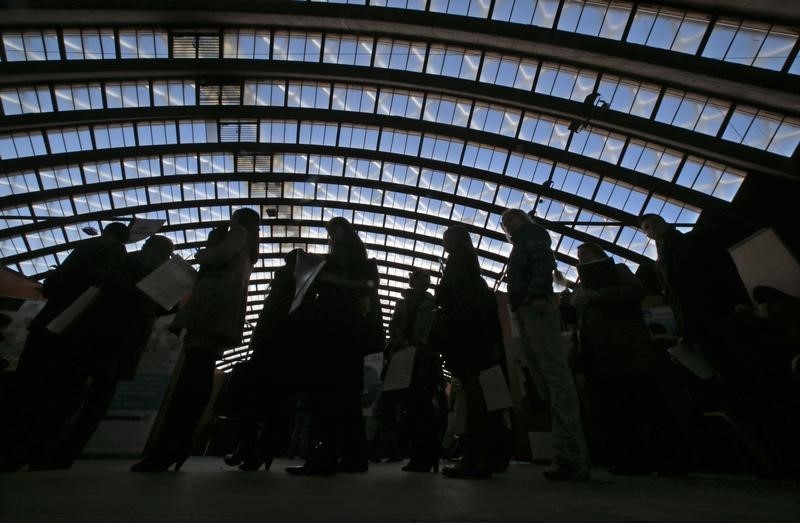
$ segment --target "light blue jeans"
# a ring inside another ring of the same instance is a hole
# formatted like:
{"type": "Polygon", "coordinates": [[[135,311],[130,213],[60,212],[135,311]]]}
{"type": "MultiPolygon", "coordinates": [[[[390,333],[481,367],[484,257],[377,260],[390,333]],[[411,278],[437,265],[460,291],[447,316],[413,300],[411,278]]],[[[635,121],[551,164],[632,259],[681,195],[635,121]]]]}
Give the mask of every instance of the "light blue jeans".
{"type": "Polygon", "coordinates": [[[579,468],[589,464],[588,450],[581,422],[579,401],[572,374],[567,363],[567,356],[561,342],[560,315],[554,296],[550,296],[542,307],[527,305],[520,306],[513,314],[520,336],[523,355],[534,378],[550,404],[555,465],[579,468]]]}

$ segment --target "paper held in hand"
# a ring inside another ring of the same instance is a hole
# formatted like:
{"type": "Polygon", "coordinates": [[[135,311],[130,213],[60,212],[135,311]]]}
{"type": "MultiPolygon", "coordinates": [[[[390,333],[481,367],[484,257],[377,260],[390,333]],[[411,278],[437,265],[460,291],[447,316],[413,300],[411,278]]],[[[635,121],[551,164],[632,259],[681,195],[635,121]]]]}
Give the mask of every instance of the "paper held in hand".
{"type": "Polygon", "coordinates": [[[741,278],[748,292],[752,298],[754,288],[758,286],[768,286],[800,299],[800,264],[773,229],[761,229],[754,234],[729,248],[728,251],[734,262],[741,278]]]}
{"type": "Polygon", "coordinates": [[[161,219],[153,219],[135,218],[129,226],[129,237],[126,243],[135,243],[151,236],[160,230],[160,229],[167,220],[161,219]]]}
{"type": "Polygon", "coordinates": [[[513,402],[502,371],[499,365],[494,366],[480,372],[479,379],[488,411],[493,411],[511,407],[513,402]]]}
{"type": "Polygon", "coordinates": [[[179,301],[191,291],[197,276],[197,272],[191,265],[179,257],[173,257],[146,276],[136,286],[167,311],[175,306],[179,301]]]}
{"type": "Polygon", "coordinates": [[[416,347],[407,347],[392,354],[382,387],[382,391],[399,390],[406,389],[410,386],[412,379],[414,362],[416,351],[416,347]]]}
{"type": "Polygon", "coordinates": [[[295,293],[294,298],[290,306],[289,313],[294,312],[301,304],[306,293],[325,264],[325,260],[319,257],[310,255],[302,251],[298,251],[297,254],[294,273],[295,279],[295,293]]]}
{"type": "Polygon", "coordinates": [[[91,286],[60,314],[48,323],[46,327],[50,332],[57,334],[61,333],[83,315],[83,314],[100,294],[100,288],[91,286]]]}
{"type": "Polygon", "coordinates": [[[705,356],[693,350],[684,343],[680,343],[667,349],[668,353],[683,366],[701,379],[709,379],[714,376],[715,371],[712,365],[705,356]]]}

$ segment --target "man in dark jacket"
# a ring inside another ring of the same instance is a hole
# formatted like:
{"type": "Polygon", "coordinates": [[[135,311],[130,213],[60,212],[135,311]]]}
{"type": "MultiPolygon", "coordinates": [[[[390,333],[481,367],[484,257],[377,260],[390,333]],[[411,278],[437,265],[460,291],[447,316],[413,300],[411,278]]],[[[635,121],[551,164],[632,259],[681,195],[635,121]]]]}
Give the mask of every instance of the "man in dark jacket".
{"type": "Polygon", "coordinates": [[[561,341],[560,319],[557,301],[553,293],[552,274],[556,266],[549,235],[545,229],[536,224],[528,214],[518,209],[509,209],[502,215],[502,224],[513,244],[507,268],[509,301],[521,338],[521,347],[530,370],[536,379],[541,394],[550,401],[554,453],[553,466],[543,473],[549,480],[586,480],[589,476],[589,463],[588,452],[582,427],[577,393],[561,341]]]}
{"type": "Polygon", "coordinates": [[[652,350],[650,336],[640,307],[645,293],[640,282],[624,263],[615,263],[596,243],[584,243],[577,248],[579,282],[573,297],[580,337],[581,367],[587,379],[591,399],[590,417],[594,439],[612,465],[611,474],[648,475],[656,466],[661,474],[675,475],[685,473],[688,466],[688,406],[680,388],[674,387],[671,369],[665,354],[659,354],[652,350]],[[665,437],[660,448],[652,448],[648,432],[651,424],[657,424],[665,437]]]}
{"type": "Polygon", "coordinates": [[[765,429],[778,415],[775,410],[776,398],[784,399],[770,390],[776,375],[769,370],[764,356],[766,341],[750,322],[737,316],[738,306],[752,303],[727,249],[744,235],[744,231],[704,225],[696,227],[688,233],[683,234],[657,214],[645,214],[640,217],[640,226],[647,236],[656,242],[658,257],[656,268],[675,316],[679,331],[686,344],[706,357],[716,371],[724,402],[722,407],[744,443],[759,462],[764,473],[778,476],[786,466],[786,457],[775,452],[776,445],[768,441],[781,439],[785,428],[765,429]]]}
{"type": "Polygon", "coordinates": [[[70,395],[78,409],[73,423],[64,418],[57,447],[51,455],[38,457],[37,462],[31,464],[31,468],[52,469],[70,468],[99,425],[110,406],[119,381],[133,378],[159,313],[167,313],[159,305],[137,287],[137,283],[168,260],[174,249],[172,241],[163,236],[152,236],[144,244],[141,251],[128,254],[112,280],[101,287],[100,295],[69,331],[73,356],[63,370],[66,382],[73,385],[52,392],[61,395],[70,395]]]}
{"type": "Polygon", "coordinates": [[[741,345],[737,334],[738,323],[734,315],[736,307],[741,304],[750,304],[750,300],[727,249],[739,238],[724,229],[704,227],[698,227],[685,235],[658,215],[646,214],[640,217],[640,225],[647,236],[655,241],[658,254],[656,270],[676,319],[679,333],[708,358],[722,377],[734,381],[739,381],[739,375],[748,365],[741,359],[745,356],[736,348],[741,345]]]}
{"type": "Polygon", "coordinates": [[[42,293],[49,301],[30,323],[28,337],[17,367],[18,381],[16,411],[9,416],[8,430],[9,434],[8,448],[0,450],[4,456],[0,461],[0,470],[14,470],[27,464],[32,456],[43,453],[44,442],[32,436],[46,434],[52,430],[48,420],[58,416],[66,406],[58,402],[47,401],[41,394],[61,379],[63,366],[68,363],[70,351],[68,338],[47,330],[48,324],[63,312],[91,286],[99,287],[112,280],[125,255],[125,246],[129,233],[126,224],[115,222],[105,226],[101,236],[80,242],[62,264],[47,277],[42,288],[42,293]]]}

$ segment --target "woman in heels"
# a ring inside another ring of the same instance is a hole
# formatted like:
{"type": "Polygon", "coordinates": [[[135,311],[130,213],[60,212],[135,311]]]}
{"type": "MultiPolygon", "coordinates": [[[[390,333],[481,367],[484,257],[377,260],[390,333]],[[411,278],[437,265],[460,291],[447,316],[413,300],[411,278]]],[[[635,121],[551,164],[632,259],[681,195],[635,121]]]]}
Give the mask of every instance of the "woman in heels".
{"type": "Polygon", "coordinates": [[[494,298],[480,274],[480,265],[468,231],[463,225],[453,225],[446,230],[443,237],[444,248],[448,255],[447,263],[435,294],[435,300],[439,310],[430,336],[431,347],[438,347],[445,358],[445,364],[462,384],[466,402],[466,448],[463,458],[458,464],[444,468],[443,475],[456,478],[487,478],[491,476],[489,438],[489,423],[485,401],[479,379],[480,371],[491,366],[496,358],[493,353],[499,322],[494,298]]]}
{"type": "Polygon", "coordinates": [[[307,321],[307,311],[303,306],[289,313],[295,292],[295,269],[299,259],[301,264],[308,260],[316,260],[297,248],[284,257],[286,263],[276,271],[250,342],[251,357],[247,362],[241,363],[240,383],[237,396],[233,401],[239,404],[231,406],[233,417],[239,418],[239,431],[238,444],[235,452],[226,456],[224,462],[230,466],[237,466],[244,471],[253,471],[263,467],[268,471],[273,460],[277,440],[281,431],[290,425],[294,412],[295,392],[300,385],[301,378],[298,374],[304,367],[295,348],[302,343],[303,324],[307,321]]]}
{"type": "Polygon", "coordinates": [[[193,433],[208,402],[212,391],[215,363],[221,356],[224,350],[240,343],[243,330],[248,282],[259,253],[259,214],[252,209],[242,208],[233,213],[229,225],[214,229],[209,236],[206,248],[199,251],[194,258],[200,265],[198,278],[189,301],[178,313],[173,324],[173,329],[185,329],[183,363],[156,443],[140,462],[130,469],[135,472],[155,472],[167,470],[173,463],[177,471],[190,454],[193,433]]]}
{"type": "Polygon", "coordinates": [[[307,358],[305,368],[311,382],[307,390],[311,415],[310,438],[312,442],[305,465],[287,468],[287,472],[294,475],[332,475],[338,472],[360,473],[367,472],[369,455],[362,414],[361,397],[363,386],[363,358],[365,354],[383,351],[385,342],[377,290],[379,278],[376,262],[367,258],[367,250],[352,224],[342,217],[335,217],[326,224],[330,248],[321,271],[314,281],[303,306],[308,306],[317,313],[310,317],[314,324],[314,340],[307,340],[307,358]],[[337,462],[338,452],[342,459],[337,462]]]}
{"type": "Polygon", "coordinates": [[[402,468],[403,471],[420,472],[438,471],[438,462],[441,430],[438,425],[434,400],[439,383],[442,381],[441,362],[438,354],[427,346],[427,342],[435,306],[433,295],[428,292],[431,282],[429,271],[414,269],[409,275],[409,288],[403,294],[403,298],[398,300],[389,325],[390,342],[387,349],[389,366],[392,353],[408,347],[416,348],[411,385],[404,391],[394,391],[387,393],[397,396],[407,407],[410,442],[409,463],[402,468]]]}

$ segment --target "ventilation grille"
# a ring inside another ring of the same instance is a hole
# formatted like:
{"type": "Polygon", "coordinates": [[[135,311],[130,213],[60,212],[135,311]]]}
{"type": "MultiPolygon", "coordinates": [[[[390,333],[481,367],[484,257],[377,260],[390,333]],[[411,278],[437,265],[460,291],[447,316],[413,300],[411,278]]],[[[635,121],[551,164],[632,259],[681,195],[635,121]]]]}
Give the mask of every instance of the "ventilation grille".
{"type": "Polygon", "coordinates": [[[173,39],[172,50],[174,58],[202,58],[215,59],[220,57],[220,41],[219,34],[174,34],[173,39]]]}
{"type": "Polygon", "coordinates": [[[282,191],[283,183],[269,183],[267,187],[267,198],[282,198],[282,191]]]}
{"type": "Polygon", "coordinates": [[[232,121],[220,120],[220,142],[255,142],[257,134],[257,123],[255,120],[251,121],[232,121]]]}
{"type": "Polygon", "coordinates": [[[251,155],[240,155],[236,157],[237,172],[256,172],[258,173],[271,171],[271,155],[251,155]]]}
{"type": "Polygon", "coordinates": [[[250,198],[265,199],[267,196],[266,183],[262,182],[254,182],[250,184],[250,198]]]}
{"type": "Polygon", "coordinates": [[[241,99],[241,84],[201,84],[199,87],[199,99],[200,105],[232,105],[236,106],[240,105],[241,99]]]}
{"type": "Polygon", "coordinates": [[[292,219],[292,205],[282,205],[278,207],[278,219],[292,219]]]}

